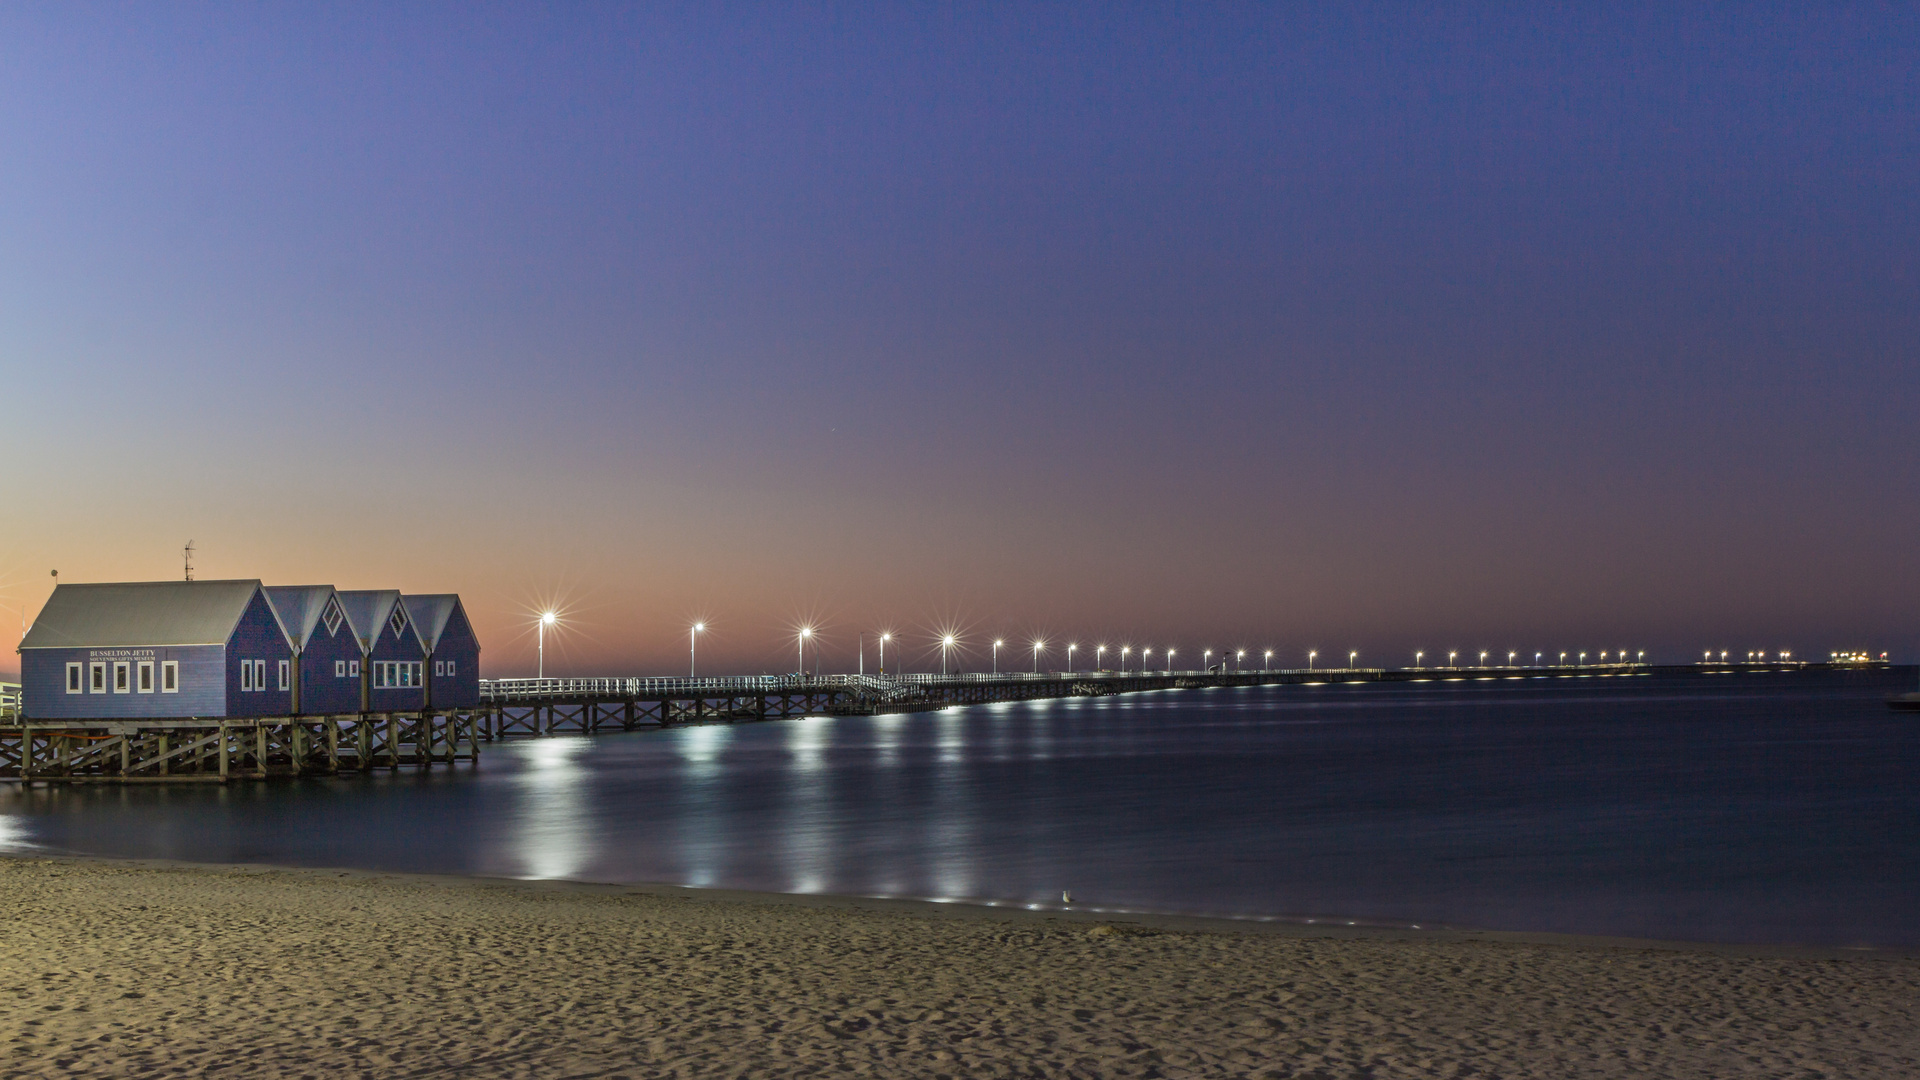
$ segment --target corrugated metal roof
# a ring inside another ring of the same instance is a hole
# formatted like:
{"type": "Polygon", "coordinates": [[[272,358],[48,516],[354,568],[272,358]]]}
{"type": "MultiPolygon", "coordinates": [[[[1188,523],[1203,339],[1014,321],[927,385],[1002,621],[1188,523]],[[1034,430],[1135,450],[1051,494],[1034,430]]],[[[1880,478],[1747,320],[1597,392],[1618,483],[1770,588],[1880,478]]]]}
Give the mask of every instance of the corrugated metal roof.
{"type": "Polygon", "coordinates": [[[429,652],[435,649],[453,613],[459,606],[458,594],[406,594],[402,599],[414,623],[415,628],[429,652]]]}
{"type": "Polygon", "coordinates": [[[311,586],[279,586],[265,587],[267,598],[296,652],[303,651],[320,621],[327,603],[335,591],[332,585],[315,585],[311,586]]]}
{"type": "Polygon", "coordinates": [[[355,590],[336,592],[349,625],[360,643],[363,654],[371,651],[395,605],[400,603],[401,594],[396,590],[355,590]]]}
{"type": "Polygon", "coordinates": [[[257,580],[58,584],[18,648],[115,648],[223,644],[228,641],[261,583],[257,580]]]}

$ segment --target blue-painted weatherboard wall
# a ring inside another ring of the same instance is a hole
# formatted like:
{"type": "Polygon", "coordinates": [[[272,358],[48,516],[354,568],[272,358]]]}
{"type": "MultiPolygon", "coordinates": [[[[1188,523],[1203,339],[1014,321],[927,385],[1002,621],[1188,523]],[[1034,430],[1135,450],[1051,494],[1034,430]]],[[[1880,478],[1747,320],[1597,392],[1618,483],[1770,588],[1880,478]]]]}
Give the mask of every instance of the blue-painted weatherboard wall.
{"type": "MultiPolygon", "coordinates": [[[[392,620],[382,621],[373,649],[366,659],[367,664],[389,661],[421,663],[425,660],[425,649],[410,619],[397,637],[393,630],[392,620]]],[[[418,710],[424,707],[425,686],[399,687],[378,687],[369,668],[368,677],[370,711],[380,712],[418,710]]],[[[423,664],[423,670],[431,669],[423,664]]]]}
{"type": "Polygon", "coordinates": [[[225,714],[225,648],[221,644],[148,648],[106,649],[71,648],[22,650],[21,665],[25,709],[28,719],[172,718],[221,716],[225,714]],[[164,662],[178,662],[179,691],[165,694],[160,688],[164,662]],[[146,660],[154,663],[154,691],[138,693],[138,664],[146,660]],[[121,694],[113,691],[113,663],[129,663],[129,690],[121,694]],[[102,693],[91,692],[89,664],[105,663],[106,685],[102,693]],[[67,663],[81,663],[82,693],[72,694],[67,691],[67,663]]]}
{"type": "Polygon", "coordinates": [[[316,626],[301,657],[301,713],[311,715],[359,712],[361,707],[361,681],[356,669],[361,658],[359,644],[348,623],[343,618],[330,635],[324,621],[316,626]],[[336,660],[342,664],[343,674],[336,676],[336,660]]]}
{"type": "Polygon", "coordinates": [[[292,650],[263,592],[257,590],[227,644],[227,709],[224,715],[231,717],[278,716],[290,714],[292,701],[291,685],[285,690],[279,689],[278,665],[281,660],[292,661],[292,650]],[[265,689],[242,690],[241,664],[254,660],[265,660],[265,689]]]}
{"type": "Polygon", "coordinates": [[[456,606],[443,630],[427,670],[432,686],[431,704],[436,708],[473,708],[479,706],[478,673],[479,643],[461,607],[456,606]],[[444,663],[448,661],[454,662],[454,676],[433,675],[433,663],[444,663]]]}

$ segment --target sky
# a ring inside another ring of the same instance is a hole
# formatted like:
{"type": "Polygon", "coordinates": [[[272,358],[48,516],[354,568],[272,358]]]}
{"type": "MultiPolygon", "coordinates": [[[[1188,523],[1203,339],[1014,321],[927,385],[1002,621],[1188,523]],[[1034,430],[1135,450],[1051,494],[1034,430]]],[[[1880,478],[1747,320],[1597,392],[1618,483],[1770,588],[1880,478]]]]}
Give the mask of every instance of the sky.
{"type": "Polygon", "coordinates": [[[175,579],[191,538],[198,576],[461,594],[480,634],[487,676],[534,672],[533,612],[558,607],[548,674],[670,674],[687,669],[689,623],[703,618],[702,674],[792,671],[797,627],[818,627],[809,669],[873,671],[875,634],[897,635],[888,667],[938,668],[937,635],[957,632],[970,671],[1059,642],[1331,655],[1405,664],[1414,651],[1637,649],[1679,663],[1707,648],[1920,652],[1920,438],[1920,12],[1908,5],[574,5],[17,5],[0,8],[0,671],[54,582],[175,579]]]}

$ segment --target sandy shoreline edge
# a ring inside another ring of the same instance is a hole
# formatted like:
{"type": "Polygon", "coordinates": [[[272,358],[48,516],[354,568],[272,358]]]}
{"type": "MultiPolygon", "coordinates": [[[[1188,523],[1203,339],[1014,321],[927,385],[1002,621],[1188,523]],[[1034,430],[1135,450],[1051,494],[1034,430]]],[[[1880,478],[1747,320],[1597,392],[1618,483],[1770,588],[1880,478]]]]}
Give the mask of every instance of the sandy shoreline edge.
{"type": "Polygon", "coordinates": [[[1407,930],[640,885],[515,880],[366,870],[119,859],[37,852],[0,858],[0,1076],[548,1077],[975,1076],[1313,1078],[1728,1076],[1903,1078],[1920,1075],[1920,960],[1885,953],[1726,946],[1450,930],[1407,930]]]}
{"type": "Polygon", "coordinates": [[[1916,958],[1920,949],[1697,941],[1486,929],[1439,925],[1391,925],[1329,916],[1282,917],[1199,915],[1146,911],[1091,904],[1061,906],[818,893],[790,893],[656,883],[597,882],[574,879],[534,879],[267,863],[224,863],[36,851],[0,854],[0,862],[44,861],[136,869],[285,874],[295,878],[385,880],[451,889],[488,888],[610,896],[653,896],[725,904],[759,904],[832,911],[872,911],[956,920],[996,921],[1017,924],[1055,922],[1068,926],[1125,925],[1165,932],[1254,935],[1312,939],[1425,942],[1479,942],[1590,949],[1651,950],[1750,958],[1783,957],[1818,959],[1916,958]]]}

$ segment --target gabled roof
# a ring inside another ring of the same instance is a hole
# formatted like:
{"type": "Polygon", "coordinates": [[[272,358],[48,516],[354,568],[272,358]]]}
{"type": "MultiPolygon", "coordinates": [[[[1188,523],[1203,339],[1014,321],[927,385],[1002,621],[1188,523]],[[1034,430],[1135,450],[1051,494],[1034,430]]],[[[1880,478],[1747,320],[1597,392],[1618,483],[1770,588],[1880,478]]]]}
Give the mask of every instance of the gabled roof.
{"type": "Polygon", "coordinates": [[[58,585],[18,648],[119,648],[226,644],[261,585],[255,580],[141,582],[58,585]]]}
{"type": "Polygon", "coordinates": [[[415,629],[428,653],[436,651],[440,639],[456,610],[462,610],[458,594],[406,594],[402,599],[413,620],[415,629]]]}
{"type": "Polygon", "coordinates": [[[264,588],[268,600],[295,652],[303,651],[320,621],[328,603],[335,591],[331,585],[273,586],[264,588]]]}
{"type": "Polygon", "coordinates": [[[381,635],[388,631],[390,621],[399,616],[409,628],[413,622],[398,590],[357,590],[336,592],[349,625],[359,642],[363,653],[371,652],[381,635]]]}

